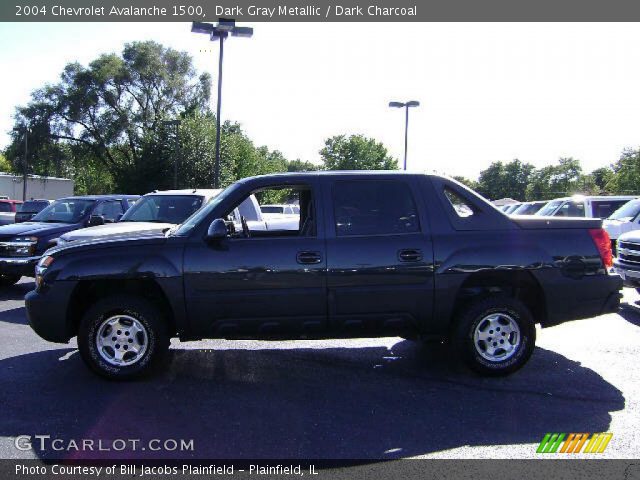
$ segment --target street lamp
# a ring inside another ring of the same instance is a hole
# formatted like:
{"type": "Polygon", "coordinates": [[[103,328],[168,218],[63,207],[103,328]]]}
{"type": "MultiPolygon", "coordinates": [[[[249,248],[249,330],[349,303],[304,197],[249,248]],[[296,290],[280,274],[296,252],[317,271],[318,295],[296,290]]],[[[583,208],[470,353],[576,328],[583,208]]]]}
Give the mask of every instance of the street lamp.
{"type": "Polygon", "coordinates": [[[219,41],[218,89],[216,121],[216,148],[214,174],[213,184],[214,188],[219,188],[220,164],[220,147],[221,123],[221,104],[222,82],[223,50],[224,39],[230,35],[237,37],[243,37],[250,38],[253,34],[253,29],[249,27],[239,27],[235,26],[235,20],[220,18],[216,25],[211,23],[201,22],[192,22],[191,32],[196,33],[201,33],[210,35],[210,41],[219,41]]]}
{"type": "Polygon", "coordinates": [[[181,120],[177,119],[176,120],[164,121],[161,123],[166,127],[175,126],[175,137],[174,158],[173,181],[173,188],[177,190],[178,180],[178,169],[179,147],[179,127],[181,123],[181,120]]]}
{"type": "Polygon", "coordinates": [[[404,161],[404,169],[406,172],[407,166],[407,158],[408,136],[408,121],[409,117],[408,113],[410,107],[417,107],[420,105],[419,101],[412,100],[407,102],[397,102],[393,101],[389,103],[389,107],[401,108],[405,108],[405,138],[404,161]]]}
{"type": "Polygon", "coordinates": [[[23,171],[23,201],[26,201],[27,197],[27,191],[28,157],[28,134],[30,133],[29,126],[24,125],[20,127],[14,127],[12,131],[19,132],[24,132],[24,148],[23,171]]]}

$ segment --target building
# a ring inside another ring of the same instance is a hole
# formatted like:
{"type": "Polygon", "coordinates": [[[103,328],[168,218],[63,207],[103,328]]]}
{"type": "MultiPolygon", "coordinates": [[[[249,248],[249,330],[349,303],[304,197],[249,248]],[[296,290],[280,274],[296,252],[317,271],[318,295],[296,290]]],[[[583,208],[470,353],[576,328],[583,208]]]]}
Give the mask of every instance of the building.
{"type": "MultiPolygon", "coordinates": [[[[36,198],[54,200],[63,197],[73,195],[74,189],[74,184],[73,180],[64,178],[48,177],[33,175],[29,175],[27,181],[26,199],[36,198]]],[[[5,196],[11,199],[23,200],[23,176],[0,172],[0,197],[5,196]]]]}

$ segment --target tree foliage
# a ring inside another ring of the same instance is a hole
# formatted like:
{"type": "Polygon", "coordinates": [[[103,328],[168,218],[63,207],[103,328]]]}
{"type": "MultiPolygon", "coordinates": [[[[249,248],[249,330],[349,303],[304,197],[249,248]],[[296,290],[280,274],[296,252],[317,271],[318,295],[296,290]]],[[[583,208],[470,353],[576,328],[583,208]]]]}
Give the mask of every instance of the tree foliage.
{"type": "Polygon", "coordinates": [[[362,135],[338,135],[330,138],[325,141],[325,146],[319,151],[326,170],[391,170],[398,169],[398,165],[397,160],[390,156],[385,146],[381,143],[371,138],[367,138],[362,135]]]}

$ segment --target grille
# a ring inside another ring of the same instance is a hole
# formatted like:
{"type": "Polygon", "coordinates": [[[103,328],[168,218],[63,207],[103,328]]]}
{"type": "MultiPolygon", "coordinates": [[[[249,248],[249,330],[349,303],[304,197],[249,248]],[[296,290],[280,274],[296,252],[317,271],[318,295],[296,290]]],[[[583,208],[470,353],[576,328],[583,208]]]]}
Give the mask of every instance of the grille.
{"type": "Polygon", "coordinates": [[[640,244],[619,241],[617,247],[617,252],[619,260],[632,264],[640,264],[640,244]]]}

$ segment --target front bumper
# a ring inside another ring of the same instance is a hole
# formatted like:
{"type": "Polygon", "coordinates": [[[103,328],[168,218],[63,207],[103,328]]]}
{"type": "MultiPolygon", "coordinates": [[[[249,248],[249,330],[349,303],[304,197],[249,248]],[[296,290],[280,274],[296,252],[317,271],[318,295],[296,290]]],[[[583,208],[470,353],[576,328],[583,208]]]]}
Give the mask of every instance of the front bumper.
{"type": "Polygon", "coordinates": [[[631,266],[621,262],[617,257],[614,261],[614,270],[621,278],[625,287],[640,288],[640,268],[635,266],[631,266]]]}
{"type": "Polygon", "coordinates": [[[37,290],[30,291],[25,297],[25,303],[29,325],[40,337],[48,341],[58,343],[67,343],[69,339],[76,335],[75,328],[68,315],[68,309],[71,296],[76,284],[75,282],[54,282],[43,291],[37,290]]]}
{"type": "Polygon", "coordinates": [[[41,257],[39,256],[35,256],[33,257],[0,257],[0,274],[17,275],[32,277],[35,275],[35,268],[41,257]]]}

